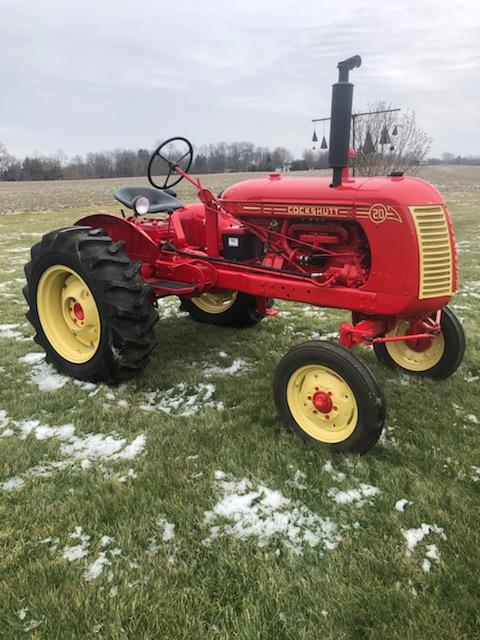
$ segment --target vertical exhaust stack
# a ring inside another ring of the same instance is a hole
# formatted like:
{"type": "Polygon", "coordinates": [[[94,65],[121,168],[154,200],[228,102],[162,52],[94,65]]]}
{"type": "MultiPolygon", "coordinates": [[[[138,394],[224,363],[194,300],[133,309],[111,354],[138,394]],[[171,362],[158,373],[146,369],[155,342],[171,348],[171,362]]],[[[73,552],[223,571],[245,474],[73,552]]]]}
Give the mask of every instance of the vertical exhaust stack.
{"type": "Polygon", "coordinates": [[[353,88],[353,84],[349,82],[349,71],[361,65],[361,57],[357,55],[338,63],[339,75],[339,81],[332,86],[331,118],[330,137],[329,165],[333,170],[333,178],[331,187],[336,187],[342,184],[342,170],[348,166],[349,156],[350,134],[352,110],[353,88]]]}

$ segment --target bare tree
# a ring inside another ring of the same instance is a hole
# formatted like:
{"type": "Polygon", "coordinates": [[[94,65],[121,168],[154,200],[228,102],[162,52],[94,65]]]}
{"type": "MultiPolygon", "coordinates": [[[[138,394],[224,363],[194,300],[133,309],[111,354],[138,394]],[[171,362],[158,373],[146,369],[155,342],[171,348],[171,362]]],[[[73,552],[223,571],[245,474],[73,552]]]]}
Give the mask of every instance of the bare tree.
{"type": "MultiPolygon", "coordinates": [[[[415,173],[429,152],[432,139],[417,123],[414,110],[397,112],[361,117],[356,119],[355,128],[355,141],[356,153],[355,166],[358,175],[368,176],[377,175],[387,175],[393,171],[415,173]],[[369,152],[364,147],[368,132],[370,133],[374,149],[369,152]],[[381,145],[382,135],[386,127],[391,142],[381,145]]],[[[368,111],[375,111],[393,108],[382,101],[368,105],[368,111]]]]}

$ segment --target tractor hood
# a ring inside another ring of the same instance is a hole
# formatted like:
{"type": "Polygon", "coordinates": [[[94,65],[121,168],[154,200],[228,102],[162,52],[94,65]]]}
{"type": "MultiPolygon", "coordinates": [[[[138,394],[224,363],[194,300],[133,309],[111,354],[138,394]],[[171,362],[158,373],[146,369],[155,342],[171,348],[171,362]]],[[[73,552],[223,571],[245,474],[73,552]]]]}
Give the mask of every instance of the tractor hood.
{"type": "Polygon", "coordinates": [[[441,195],[432,185],[418,178],[407,176],[349,178],[336,188],[331,187],[331,177],[292,177],[274,173],[265,178],[242,181],[226,189],[222,195],[224,201],[247,203],[271,203],[343,205],[350,205],[380,202],[386,204],[405,206],[410,205],[445,204],[441,195]]]}

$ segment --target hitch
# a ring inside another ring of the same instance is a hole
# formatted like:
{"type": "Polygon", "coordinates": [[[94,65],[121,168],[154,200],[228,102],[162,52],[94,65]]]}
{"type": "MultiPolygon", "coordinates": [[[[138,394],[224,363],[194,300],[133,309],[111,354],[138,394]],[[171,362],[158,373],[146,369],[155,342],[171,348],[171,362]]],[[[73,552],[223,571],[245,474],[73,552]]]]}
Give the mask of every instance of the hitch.
{"type": "Polygon", "coordinates": [[[354,325],[349,323],[342,323],[339,328],[339,343],[345,347],[350,348],[362,344],[372,345],[376,343],[383,343],[401,341],[414,344],[420,341],[426,341],[427,347],[431,340],[441,333],[441,310],[436,310],[435,319],[429,317],[425,318],[413,318],[409,320],[410,324],[409,331],[403,335],[393,336],[384,335],[393,329],[399,319],[390,319],[386,318],[370,319],[364,320],[354,325]]]}

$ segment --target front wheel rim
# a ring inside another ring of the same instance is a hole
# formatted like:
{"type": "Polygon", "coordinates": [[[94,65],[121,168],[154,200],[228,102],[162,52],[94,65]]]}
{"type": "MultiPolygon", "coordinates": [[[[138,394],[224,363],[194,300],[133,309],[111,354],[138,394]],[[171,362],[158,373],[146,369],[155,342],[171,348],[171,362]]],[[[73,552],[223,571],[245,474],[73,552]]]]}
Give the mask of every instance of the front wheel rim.
{"type": "Polygon", "coordinates": [[[196,305],[198,308],[206,313],[213,314],[219,314],[224,312],[231,308],[238,296],[238,291],[223,290],[214,292],[212,291],[207,292],[195,297],[191,298],[192,303],[196,305]]]}
{"type": "Polygon", "coordinates": [[[44,334],[55,351],[66,360],[75,364],[82,364],[88,362],[96,353],[100,344],[101,330],[100,317],[95,299],[90,289],[83,279],[72,268],[58,264],[47,268],[39,280],[36,297],[38,317],[44,334]]]}
{"type": "MultiPolygon", "coordinates": [[[[429,347],[420,351],[411,348],[407,341],[399,341],[385,342],[386,351],[395,363],[406,370],[418,372],[427,371],[431,369],[438,364],[443,356],[445,348],[445,342],[443,334],[439,334],[431,339],[431,343],[429,347]]],[[[387,336],[402,336],[407,335],[410,325],[408,321],[404,320],[398,322],[392,331],[387,334],[387,336]]]]}
{"type": "Polygon", "coordinates": [[[288,407],[293,418],[300,428],[312,438],[320,442],[332,444],[344,441],[354,432],[358,422],[358,407],[355,395],[345,379],[334,370],[322,365],[310,364],[301,367],[292,373],[287,384],[286,394],[288,407]]]}

